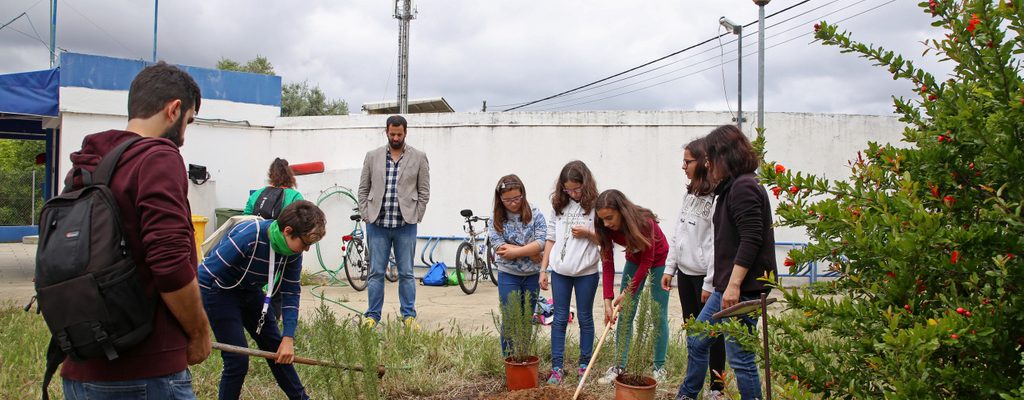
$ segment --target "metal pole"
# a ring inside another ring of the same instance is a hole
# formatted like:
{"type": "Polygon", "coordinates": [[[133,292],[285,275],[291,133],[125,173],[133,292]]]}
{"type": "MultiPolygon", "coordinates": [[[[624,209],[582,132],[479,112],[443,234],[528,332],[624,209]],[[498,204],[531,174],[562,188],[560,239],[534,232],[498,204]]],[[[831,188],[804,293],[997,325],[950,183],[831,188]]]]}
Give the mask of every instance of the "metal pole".
{"type": "Polygon", "coordinates": [[[738,85],[737,94],[738,100],[737,119],[736,123],[742,133],[743,116],[742,113],[742,61],[743,53],[742,38],[743,36],[741,27],[737,33],[738,51],[738,56],[737,60],[738,68],[738,85]]]}
{"type": "Polygon", "coordinates": [[[408,70],[409,48],[409,36],[410,22],[413,18],[411,4],[411,0],[396,0],[396,5],[395,18],[400,20],[399,45],[398,86],[398,94],[397,102],[399,115],[408,113],[408,70]]]}
{"type": "Polygon", "coordinates": [[[36,171],[33,167],[32,172],[32,182],[30,195],[31,199],[31,203],[30,226],[35,224],[35,210],[36,188],[36,171]]]}
{"type": "Polygon", "coordinates": [[[153,35],[153,48],[152,61],[155,63],[157,59],[157,44],[158,22],[158,6],[159,0],[154,0],[154,12],[153,35]]]}
{"type": "Polygon", "coordinates": [[[763,322],[763,340],[764,348],[765,370],[766,399],[771,400],[772,398],[771,373],[768,336],[767,301],[767,293],[762,293],[760,298],[761,302],[762,313],[761,317],[763,322]]]}
{"type": "Polygon", "coordinates": [[[758,71],[758,131],[764,130],[764,41],[765,19],[765,7],[771,0],[754,0],[755,4],[759,6],[759,28],[758,35],[759,39],[758,46],[758,62],[759,64],[758,71]]]}
{"type": "Polygon", "coordinates": [[[50,43],[49,47],[50,51],[50,68],[52,69],[54,66],[56,61],[55,44],[56,30],[56,26],[57,0],[52,0],[50,5],[51,7],[50,12],[51,16],[50,31],[50,43]]]}

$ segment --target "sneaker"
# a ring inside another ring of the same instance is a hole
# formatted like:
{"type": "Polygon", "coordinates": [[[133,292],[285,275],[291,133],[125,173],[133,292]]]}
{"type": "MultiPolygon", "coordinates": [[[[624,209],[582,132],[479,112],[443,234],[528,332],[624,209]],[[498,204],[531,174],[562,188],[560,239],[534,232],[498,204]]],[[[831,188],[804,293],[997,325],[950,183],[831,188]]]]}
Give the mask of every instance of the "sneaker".
{"type": "Polygon", "coordinates": [[[652,374],[655,381],[660,384],[661,383],[665,382],[665,381],[667,377],[667,371],[665,368],[661,367],[662,368],[656,368],[653,370],[653,374],[652,374]]]}
{"type": "Polygon", "coordinates": [[[578,376],[579,376],[581,380],[582,378],[586,372],[587,366],[586,364],[581,364],[578,369],[578,376]]]}
{"type": "Polygon", "coordinates": [[[598,383],[604,385],[610,385],[619,375],[623,370],[617,366],[611,366],[605,373],[602,377],[598,379],[598,383]]]}
{"type": "Polygon", "coordinates": [[[421,329],[420,325],[416,322],[416,318],[414,317],[405,317],[403,321],[405,327],[410,329],[414,331],[418,331],[421,329]]]}
{"type": "Polygon", "coordinates": [[[362,322],[362,326],[366,328],[373,329],[377,326],[378,322],[374,319],[373,318],[365,317],[362,322]]]}
{"type": "Polygon", "coordinates": [[[551,371],[549,378],[547,380],[547,385],[558,385],[562,382],[564,374],[562,368],[558,367],[554,367],[551,371]]]}
{"type": "Polygon", "coordinates": [[[704,397],[703,395],[704,400],[724,400],[727,398],[723,392],[716,390],[709,390],[704,392],[704,397]]]}

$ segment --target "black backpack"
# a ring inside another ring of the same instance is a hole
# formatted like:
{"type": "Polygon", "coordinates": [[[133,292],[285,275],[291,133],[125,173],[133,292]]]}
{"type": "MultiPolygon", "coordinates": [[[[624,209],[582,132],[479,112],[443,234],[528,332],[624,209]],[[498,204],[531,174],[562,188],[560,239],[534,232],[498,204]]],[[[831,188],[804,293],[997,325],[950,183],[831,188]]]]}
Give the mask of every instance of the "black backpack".
{"type": "Polygon", "coordinates": [[[156,302],[155,293],[146,293],[138,280],[136,266],[126,243],[117,202],[108,186],[121,154],[140,138],[132,138],[122,143],[105,155],[94,174],[82,169],[74,171],[82,176],[82,188],[73,187],[70,174],[62,194],[46,202],[41,211],[35,277],[38,307],[52,335],[47,352],[47,363],[43,383],[43,399],[48,398],[47,387],[58,366],[68,357],[77,360],[97,358],[116,359],[119,353],[142,342],[152,331],[156,302]]]}
{"type": "Polygon", "coordinates": [[[253,214],[261,217],[265,219],[274,220],[279,216],[282,210],[282,206],[284,199],[284,188],[269,186],[264,188],[254,205],[253,214]]]}

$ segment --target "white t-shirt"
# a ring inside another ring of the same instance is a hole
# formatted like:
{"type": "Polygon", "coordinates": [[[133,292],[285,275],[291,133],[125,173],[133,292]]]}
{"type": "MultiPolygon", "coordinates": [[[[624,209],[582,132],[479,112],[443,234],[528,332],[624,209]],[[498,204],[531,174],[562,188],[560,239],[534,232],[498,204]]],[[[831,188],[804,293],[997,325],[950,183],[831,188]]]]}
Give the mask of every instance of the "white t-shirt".
{"type": "Polygon", "coordinates": [[[600,257],[598,245],[586,238],[577,238],[572,236],[572,227],[580,225],[594,232],[595,210],[585,213],[582,207],[578,202],[570,200],[569,204],[564,207],[561,215],[556,215],[553,209],[549,214],[547,233],[547,241],[554,241],[549,258],[548,269],[561,275],[572,276],[583,276],[598,273],[600,257]]]}

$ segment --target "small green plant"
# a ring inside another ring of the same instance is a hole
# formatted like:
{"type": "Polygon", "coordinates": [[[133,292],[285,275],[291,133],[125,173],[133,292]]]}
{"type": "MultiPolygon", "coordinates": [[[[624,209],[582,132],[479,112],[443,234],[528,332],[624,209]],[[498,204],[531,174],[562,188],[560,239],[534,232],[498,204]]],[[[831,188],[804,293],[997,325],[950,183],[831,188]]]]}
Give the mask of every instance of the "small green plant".
{"type": "Polygon", "coordinates": [[[505,355],[513,361],[520,363],[525,362],[532,356],[537,354],[537,343],[539,335],[539,325],[533,322],[533,305],[535,300],[531,293],[524,294],[519,291],[513,291],[508,296],[505,304],[500,305],[500,315],[491,314],[497,329],[508,344],[508,354],[505,355]]]}
{"type": "Polygon", "coordinates": [[[616,354],[624,358],[624,371],[620,376],[620,382],[636,386],[644,386],[648,384],[645,378],[653,375],[654,346],[658,339],[659,332],[656,328],[660,322],[660,315],[652,296],[653,291],[649,289],[655,284],[653,274],[648,279],[645,289],[635,292],[628,290],[624,291],[620,318],[624,319],[616,326],[616,354]]]}

